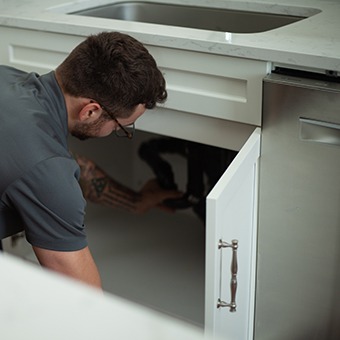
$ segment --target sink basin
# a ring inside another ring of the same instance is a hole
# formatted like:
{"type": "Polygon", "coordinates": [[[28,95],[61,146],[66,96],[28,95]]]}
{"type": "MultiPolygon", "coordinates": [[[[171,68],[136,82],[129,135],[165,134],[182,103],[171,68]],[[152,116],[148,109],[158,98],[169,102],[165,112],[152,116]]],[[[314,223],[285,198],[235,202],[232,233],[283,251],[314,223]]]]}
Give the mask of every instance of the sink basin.
{"type": "Polygon", "coordinates": [[[74,12],[69,14],[131,21],[183,27],[234,33],[256,33],[270,30],[296,22],[306,17],[299,15],[288,15],[229,9],[204,7],[166,3],[131,1],[125,1],[123,2],[117,2],[107,5],[74,12]]]}

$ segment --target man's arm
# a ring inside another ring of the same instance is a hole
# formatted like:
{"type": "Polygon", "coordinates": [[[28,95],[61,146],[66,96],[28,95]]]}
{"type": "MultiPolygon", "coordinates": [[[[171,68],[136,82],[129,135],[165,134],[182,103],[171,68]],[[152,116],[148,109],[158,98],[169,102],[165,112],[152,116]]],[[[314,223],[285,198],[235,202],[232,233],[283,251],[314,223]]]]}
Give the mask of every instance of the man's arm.
{"type": "Polygon", "coordinates": [[[169,211],[173,210],[161,204],[165,199],[172,199],[181,197],[183,194],[175,190],[167,190],[161,189],[156,180],[149,180],[140,191],[136,192],[122,185],[116,181],[100,168],[92,161],[82,156],[74,155],[79,165],[81,170],[80,185],[82,189],[84,197],[91,202],[98,203],[113,208],[121,208],[134,213],[143,213],[153,208],[157,207],[169,211]]]}
{"type": "Polygon", "coordinates": [[[37,247],[32,247],[39,261],[42,266],[68,276],[98,288],[101,288],[101,281],[99,273],[95,263],[88,247],[86,247],[80,250],[76,251],[65,252],[49,250],[37,247]]]}

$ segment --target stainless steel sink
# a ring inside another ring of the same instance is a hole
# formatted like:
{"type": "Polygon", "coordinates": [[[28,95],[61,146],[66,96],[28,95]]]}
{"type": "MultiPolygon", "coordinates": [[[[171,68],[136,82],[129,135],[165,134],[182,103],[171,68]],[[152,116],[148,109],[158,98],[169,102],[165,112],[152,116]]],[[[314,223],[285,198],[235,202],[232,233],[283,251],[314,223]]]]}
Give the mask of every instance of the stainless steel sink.
{"type": "Polygon", "coordinates": [[[151,2],[129,1],[124,1],[71,13],[78,15],[132,21],[190,28],[236,33],[253,33],[267,31],[290,24],[305,18],[304,16],[285,15],[238,10],[192,6],[151,2]]]}

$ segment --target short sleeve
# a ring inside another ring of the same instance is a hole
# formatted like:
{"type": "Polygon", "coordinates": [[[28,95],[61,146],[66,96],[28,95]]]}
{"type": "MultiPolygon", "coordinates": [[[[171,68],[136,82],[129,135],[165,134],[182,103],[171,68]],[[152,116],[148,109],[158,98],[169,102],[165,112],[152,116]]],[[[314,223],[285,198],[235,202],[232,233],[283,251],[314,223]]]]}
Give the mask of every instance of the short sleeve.
{"type": "Polygon", "coordinates": [[[83,197],[81,189],[78,182],[79,174],[79,168],[76,162],[72,158],[56,157],[45,160],[37,165],[9,187],[6,194],[11,204],[19,214],[23,222],[27,240],[34,246],[40,247],[46,249],[61,251],[73,251],[81,249],[87,246],[87,242],[84,223],[85,209],[86,202],[83,197]]]}

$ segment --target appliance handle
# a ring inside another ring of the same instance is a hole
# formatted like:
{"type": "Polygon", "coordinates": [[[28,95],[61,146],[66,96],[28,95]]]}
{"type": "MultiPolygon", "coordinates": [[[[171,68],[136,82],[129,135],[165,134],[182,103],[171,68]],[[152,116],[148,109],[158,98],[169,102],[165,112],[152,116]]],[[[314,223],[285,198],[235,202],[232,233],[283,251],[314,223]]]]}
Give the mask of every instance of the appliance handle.
{"type": "Polygon", "coordinates": [[[340,125],[332,123],[305,118],[299,117],[300,127],[300,138],[302,141],[322,143],[340,146],[340,125]]]}

